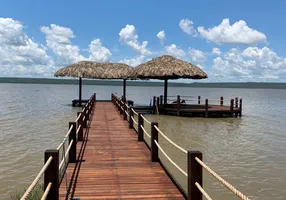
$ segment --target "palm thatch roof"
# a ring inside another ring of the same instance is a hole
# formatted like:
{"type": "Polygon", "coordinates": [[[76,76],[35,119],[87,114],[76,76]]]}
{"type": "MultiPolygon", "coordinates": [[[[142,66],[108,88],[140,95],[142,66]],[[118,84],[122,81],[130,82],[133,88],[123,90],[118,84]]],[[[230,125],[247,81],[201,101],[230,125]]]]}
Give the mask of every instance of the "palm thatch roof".
{"type": "Polygon", "coordinates": [[[83,78],[104,79],[127,79],[132,68],[126,64],[120,63],[103,63],[88,61],[81,61],[62,68],[57,71],[54,76],[58,77],[59,76],[79,77],[83,78]]]}
{"type": "Polygon", "coordinates": [[[163,55],[163,56],[155,58],[140,65],[130,72],[130,77],[142,79],[176,79],[181,78],[198,79],[202,79],[207,78],[207,74],[202,70],[198,67],[192,64],[173,57],[168,55],[163,55]]]}

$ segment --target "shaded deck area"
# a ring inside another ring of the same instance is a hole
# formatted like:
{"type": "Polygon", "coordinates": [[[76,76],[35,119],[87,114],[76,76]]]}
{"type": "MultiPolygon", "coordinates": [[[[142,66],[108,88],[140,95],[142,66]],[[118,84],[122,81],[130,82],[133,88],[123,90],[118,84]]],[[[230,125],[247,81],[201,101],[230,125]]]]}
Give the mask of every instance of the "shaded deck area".
{"type": "Polygon", "coordinates": [[[128,128],[128,124],[124,121],[111,102],[97,102],[95,106],[95,111],[91,120],[90,127],[86,133],[85,141],[77,143],[77,152],[79,153],[78,162],[69,164],[67,170],[67,188],[66,186],[66,177],[64,177],[60,186],[60,199],[66,199],[66,188],[69,192],[69,199],[77,197],[81,199],[174,199],[184,199],[184,197],[172,182],[158,162],[151,162],[151,157],[150,152],[144,142],[138,142],[138,137],[134,130],[128,128]]]}

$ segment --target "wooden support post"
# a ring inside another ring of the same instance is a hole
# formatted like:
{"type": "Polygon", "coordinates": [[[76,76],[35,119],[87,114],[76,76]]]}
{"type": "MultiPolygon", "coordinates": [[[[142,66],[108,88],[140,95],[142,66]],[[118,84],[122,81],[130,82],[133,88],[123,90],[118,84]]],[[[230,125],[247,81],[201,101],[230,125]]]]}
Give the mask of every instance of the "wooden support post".
{"type": "Polygon", "coordinates": [[[142,113],[138,113],[138,141],[143,141],[144,140],[143,137],[143,129],[141,128],[141,124],[144,128],[144,121],[142,117],[142,113]]]}
{"type": "Polygon", "coordinates": [[[84,118],[83,123],[83,128],[87,128],[87,124],[86,111],[86,107],[85,107],[82,112],[83,115],[81,116],[84,118]]]}
{"type": "Polygon", "coordinates": [[[221,96],[220,99],[220,106],[223,106],[223,96],[221,96]]]}
{"type": "Polygon", "coordinates": [[[86,120],[87,122],[89,119],[89,102],[86,106],[85,112],[86,120]]]}
{"type": "Polygon", "coordinates": [[[158,152],[158,148],[154,141],[155,141],[156,139],[157,143],[159,143],[158,138],[158,132],[156,128],[154,127],[157,126],[158,128],[158,123],[156,122],[152,122],[151,125],[151,161],[153,162],[157,162],[159,161],[158,152]]]}
{"type": "Polygon", "coordinates": [[[202,103],[201,102],[201,96],[198,96],[198,104],[202,103]]]}
{"type": "Polygon", "coordinates": [[[157,97],[156,104],[159,109],[160,103],[160,97],[157,97]]]}
{"type": "Polygon", "coordinates": [[[198,183],[203,187],[202,168],[202,166],[196,161],[196,157],[202,160],[202,153],[199,151],[188,151],[188,161],[187,159],[188,165],[188,182],[188,195],[187,200],[202,200],[202,194],[199,190],[195,184],[196,182],[198,183]]]}
{"type": "Polygon", "coordinates": [[[124,111],[123,112],[123,119],[126,120],[127,120],[127,116],[126,111],[127,113],[127,108],[126,101],[123,106],[124,111]]]}
{"type": "Polygon", "coordinates": [[[240,112],[239,110],[239,117],[243,116],[242,115],[242,99],[240,99],[239,108],[240,112]]]}
{"type": "Polygon", "coordinates": [[[124,105],[122,101],[120,101],[120,107],[121,105],[120,110],[120,115],[122,115],[124,111],[124,105]]]}
{"type": "Polygon", "coordinates": [[[117,100],[118,102],[118,108],[117,106],[118,110],[119,112],[121,108],[120,109],[121,103],[120,102],[122,101],[117,100]]]}
{"type": "Polygon", "coordinates": [[[160,106],[164,105],[163,104],[163,95],[160,95],[160,106]]]}
{"type": "Polygon", "coordinates": [[[177,116],[180,116],[180,103],[181,105],[180,95],[178,95],[177,98],[177,116]]]}
{"type": "Polygon", "coordinates": [[[234,99],[231,99],[230,102],[230,115],[232,118],[233,114],[234,104],[234,99]]]}
{"type": "Polygon", "coordinates": [[[82,118],[83,120],[83,116],[82,112],[78,112],[77,115],[78,116],[80,116],[78,120],[77,125],[78,125],[77,128],[77,130],[79,126],[80,128],[79,127],[78,137],[78,141],[83,141],[83,123],[82,118]]]}
{"type": "Polygon", "coordinates": [[[133,107],[130,107],[129,112],[129,129],[133,129],[133,122],[132,118],[134,115],[132,108],[133,107]]]}
{"type": "Polygon", "coordinates": [[[208,99],[206,99],[205,102],[205,118],[208,118],[208,99]]]}
{"type": "Polygon", "coordinates": [[[53,159],[50,164],[44,174],[44,188],[47,188],[48,185],[51,181],[52,185],[51,188],[46,199],[49,200],[58,200],[59,198],[59,150],[54,150],[46,150],[45,153],[44,158],[45,164],[50,157],[51,155],[53,159]]]}
{"type": "Polygon", "coordinates": [[[236,96],[235,101],[235,109],[236,107],[235,113],[235,117],[238,117],[238,98],[236,96]]]}
{"type": "Polygon", "coordinates": [[[156,112],[156,96],[153,96],[153,106],[152,104],[153,108],[152,106],[153,112],[152,110],[153,113],[151,114],[155,114],[156,112]]]}
{"type": "Polygon", "coordinates": [[[73,141],[73,142],[71,146],[71,148],[69,152],[69,163],[75,163],[76,161],[76,143],[77,145],[76,136],[76,123],[74,122],[69,122],[69,129],[72,125],[73,127],[69,135],[69,145],[72,139],[73,141]]]}

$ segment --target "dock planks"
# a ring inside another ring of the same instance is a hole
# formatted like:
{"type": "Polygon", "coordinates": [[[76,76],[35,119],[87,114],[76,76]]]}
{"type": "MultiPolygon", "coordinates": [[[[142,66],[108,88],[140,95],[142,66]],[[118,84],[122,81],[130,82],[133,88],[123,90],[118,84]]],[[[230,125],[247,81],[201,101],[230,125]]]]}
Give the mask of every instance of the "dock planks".
{"type": "MultiPolygon", "coordinates": [[[[82,148],[82,153],[79,158],[80,162],[69,164],[67,170],[67,185],[70,190],[69,199],[72,197],[78,197],[81,199],[171,199],[185,199],[166,174],[159,163],[150,161],[150,152],[144,142],[137,142],[138,137],[133,129],[129,129],[127,124],[116,110],[115,106],[110,102],[97,102],[88,133],[88,141],[78,142],[77,147],[78,153],[82,148]]],[[[60,186],[60,199],[65,199],[66,191],[66,177],[64,177],[60,186]]]]}

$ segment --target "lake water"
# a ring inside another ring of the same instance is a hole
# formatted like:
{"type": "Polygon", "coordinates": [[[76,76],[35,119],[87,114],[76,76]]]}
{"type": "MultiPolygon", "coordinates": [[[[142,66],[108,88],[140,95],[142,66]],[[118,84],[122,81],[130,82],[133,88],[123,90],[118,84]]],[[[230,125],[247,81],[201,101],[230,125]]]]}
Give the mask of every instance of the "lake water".
{"type": "MultiPolygon", "coordinates": [[[[191,118],[170,116],[148,115],[147,118],[152,121],[157,121],[161,130],[176,143],[188,150],[199,150],[203,152],[203,161],[219,174],[245,194],[254,199],[285,199],[286,195],[286,137],[285,133],[286,127],[286,90],[264,89],[181,88],[172,87],[169,90],[169,95],[199,95],[203,98],[218,99],[221,95],[226,99],[237,96],[243,98],[243,118],[191,118]]],[[[69,121],[74,121],[76,117],[76,112],[80,109],[71,107],[71,100],[77,98],[78,92],[78,85],[72,85],[12,84],[0,84],[0,172],[0,199],[10,199],[10,195],[27,188],[39,171],[43,164],[43,156],[46,149],[55,148],[60,142],[66,133],[69,121]]],[[[134,100],[136,104],[148,104],[154,95],[163,94],[163,87],[127,87],[127,98],[134,100]]],[[[204,170],[204,186],[214,199],[236,199],[233,195],[204,170]]],[[[110,99],[110,93],[116,93],[121,94],[122,86],[99,86],[89,85],[83,87],[83,97],[87,98],[95,91],[98,99],[110,99]]],[[[162,137],[158,139],[170,157],[184,169],[186,169],[186,156],[168,144],[162,137]]],[[[181,184],[185,187],[186,179],[178,172],[160,155],[164,162],[181,184]]]]}

